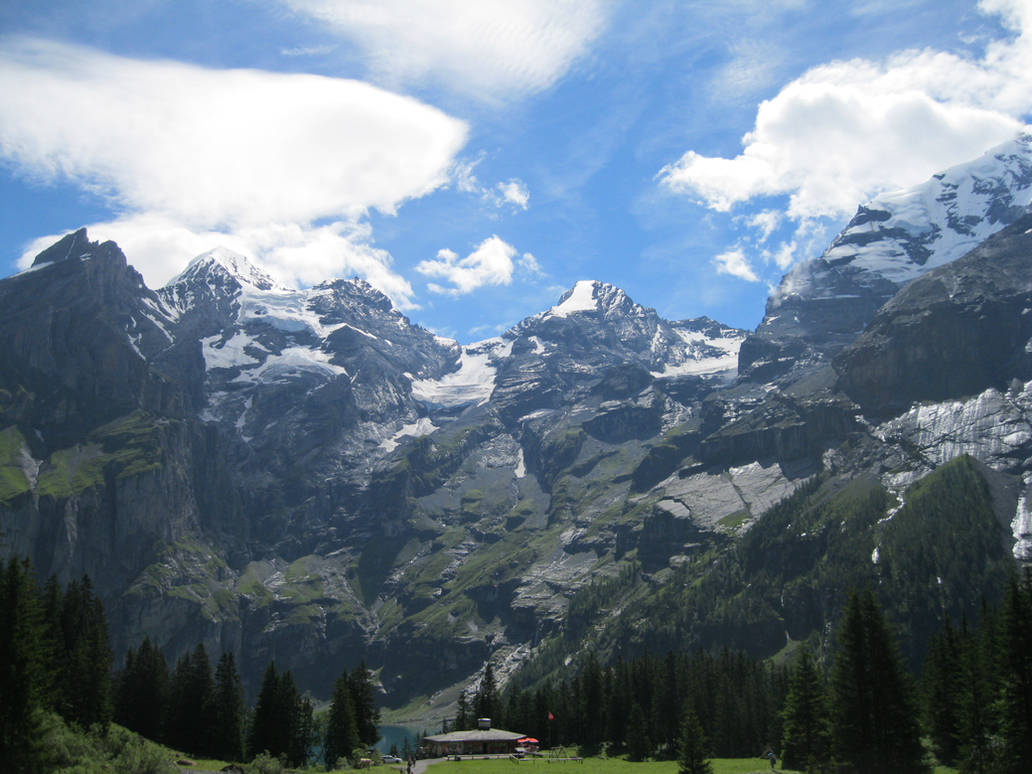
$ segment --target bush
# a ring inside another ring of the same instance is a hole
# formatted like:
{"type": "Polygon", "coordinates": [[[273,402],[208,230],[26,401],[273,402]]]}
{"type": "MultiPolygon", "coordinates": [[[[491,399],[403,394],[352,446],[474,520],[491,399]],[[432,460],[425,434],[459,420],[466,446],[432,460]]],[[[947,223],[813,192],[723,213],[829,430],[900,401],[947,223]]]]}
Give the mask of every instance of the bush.
{"type": "Polygon", "coordinates": [[[246,768],[249,774],[283,774],[284,768],[284,764],[282,760],[271,756],[268,752],[261,752],[254,759],[246,768]]]}

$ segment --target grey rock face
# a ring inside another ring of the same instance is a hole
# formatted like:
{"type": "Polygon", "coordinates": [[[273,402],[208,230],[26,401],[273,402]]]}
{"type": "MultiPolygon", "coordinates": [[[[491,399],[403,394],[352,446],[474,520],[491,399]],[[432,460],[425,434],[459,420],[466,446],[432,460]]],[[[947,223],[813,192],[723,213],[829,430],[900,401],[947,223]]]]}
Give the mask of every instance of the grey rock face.
{"type": "Polygon", "coordinates": [[[880,309],[865,332],[839,355],[834,364],[840,376],[840,387],[869,412],[892,415],[923,399],[937,401],[976,394],[989,387],[1004,388],[1011,379],[1032,379],[1032,231],[1032,215],[1025,215],[964,257],[915,279],[880,309]]]}

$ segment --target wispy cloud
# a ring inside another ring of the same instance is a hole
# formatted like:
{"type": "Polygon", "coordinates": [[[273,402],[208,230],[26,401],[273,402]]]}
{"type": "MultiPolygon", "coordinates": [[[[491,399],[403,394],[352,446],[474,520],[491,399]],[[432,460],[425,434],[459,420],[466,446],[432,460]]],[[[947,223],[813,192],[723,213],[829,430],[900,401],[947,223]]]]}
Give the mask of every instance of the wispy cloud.
{"type": "Polygon", "coordinates": [[[363,49],[372,76],[392,86],[415,82],[432,81],[457,92],[487,100],[509,99],[546,89],[557,81],[605,27],[609,0],[476,0],[280,0],[294,10],[327,23],[330,29],[363,49]]]}
{"type": "Polygon", "coordinates": [[[320,45],[314,46],[287,48],[280,49],[281,55],[289,57],[298,57],[321,56],[332,52],[335,47],[330,45],[320,45]]]}
{"type": "MultiPolygon", "coordinates": [[[[294,277],[310,276],[309,267],[326,268],[326,255],[336,250],[347,256],[336,263],[379,277],[380,288],[402,294],[396,300],[407,304],[406,283],[391,271],[389,254],[370,248],[369,233],[359,224],[370,209],[392,214],[404,201],[424,195],[445,184],[457,154],[466,142],[467,124],[425,104],[356,81],[251,70],[215,70],[171,62],[126,59],[80,47],[39,40],[7,38],[0,49],[0,157],[28,177],[72,183],[107,196],[122,216],[106,228],[143,239],[142,227],[149,224],[179,245],[215,234],[246,241],[259,251],[257,259],[277,262],[294,277]]],[[[191,255],[155,257],[144,261],[148,282],[162,282],[177,271],[191,255]]]]}

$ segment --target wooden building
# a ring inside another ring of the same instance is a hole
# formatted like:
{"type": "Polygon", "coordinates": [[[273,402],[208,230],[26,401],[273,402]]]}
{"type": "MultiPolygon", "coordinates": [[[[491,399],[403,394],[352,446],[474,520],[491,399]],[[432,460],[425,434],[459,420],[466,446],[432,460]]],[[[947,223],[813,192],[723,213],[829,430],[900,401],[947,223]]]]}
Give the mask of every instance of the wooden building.
{"type": "Polygon", "coordinates": [[[425,737],[423,742],[430,757],[444,757],[452,755],[509,755],[515,752],[518,740],[525,738],[525,734],[491,728],[489,719],[479,719],[477,729],[471,730],[456,731],[425,737]]]}

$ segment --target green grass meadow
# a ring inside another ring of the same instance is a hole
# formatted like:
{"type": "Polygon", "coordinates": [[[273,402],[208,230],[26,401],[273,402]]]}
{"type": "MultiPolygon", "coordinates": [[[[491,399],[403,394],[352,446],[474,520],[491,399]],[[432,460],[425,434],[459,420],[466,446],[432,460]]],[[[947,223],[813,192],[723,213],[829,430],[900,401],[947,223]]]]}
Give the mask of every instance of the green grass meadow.
{"type": "MultiPolygon", "coordinates": [[[[580,762],[551,762],[546,758],[524,759],[518,763],[503,759],[478,760],[474,759],[436,764],[428,769],[428,774],[678,774],[678,761],[631,762],[618,758],[587,758],[580,762]]],[[[764,774],[771,771],[767,758],[711,759],[713,774],[764,774]]],[[[933,774],[957,774],[956,769],[937,765],[933,770],[933,774]]],[[[779,760],[775,770],[789,774],[802,774],[792,769],[783,769],[779,760]]]]}
{"type": "MultiPolygon", "coordinates": [[[[435,764],[429,770],[427,774],[678,774],[678,761],[640,762],[631,762],[618,758],[588,758],[578,762],[551,761],[547,758],[524,759],[518,763],[505,759],[481,760],[468,760],[435,764]]],[[[770,765],[766,758],[711,759],[714,774],[762,774],[770,771],[770,765]]],[[[783,771],[779,764],[776,771],[783,771]]],[[[794,772],[785,768],[785,772],[794,772]]]]}

